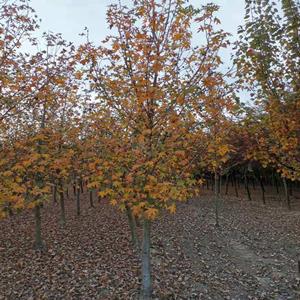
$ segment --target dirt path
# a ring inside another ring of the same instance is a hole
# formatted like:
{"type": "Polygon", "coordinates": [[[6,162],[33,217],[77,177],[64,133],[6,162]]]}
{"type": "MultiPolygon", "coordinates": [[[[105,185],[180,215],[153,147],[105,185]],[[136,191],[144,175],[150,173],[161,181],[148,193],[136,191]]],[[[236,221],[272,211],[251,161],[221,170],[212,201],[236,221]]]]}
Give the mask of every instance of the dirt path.
{"type": "MultiPolygon", "coordinates": [[[[297,277],[295,255],[299,249],[299,245],[292,239],[299,235],[294,226],[290,228],[292,224],[289,213],[281,210],[273,210],[269,211],[265,207],[266,213],[259,207],[249,207],[238,202],[228,203],[224,202],[221,217],[221,228],[215,229],[213,205],[209,199],[203,199],[181,207],[182,211],[177,222],[183,226],[176,229],[177,239],[183,252],[183,255],[190,265],[195,277],[200,280],[192,280],[193,291],[188,294],[185,299],[274,299],[278,300],[291,299],[300,299],[298,292],[299,287],[297,277]],[[288,252],[284,247],[280,247],[280,242],[290,246],[288,252]],[[290,232],[286,236],[286,231],[290,232]]],[[[297,225],[297,214],[293,213],[295,225],[297,225]]]]}

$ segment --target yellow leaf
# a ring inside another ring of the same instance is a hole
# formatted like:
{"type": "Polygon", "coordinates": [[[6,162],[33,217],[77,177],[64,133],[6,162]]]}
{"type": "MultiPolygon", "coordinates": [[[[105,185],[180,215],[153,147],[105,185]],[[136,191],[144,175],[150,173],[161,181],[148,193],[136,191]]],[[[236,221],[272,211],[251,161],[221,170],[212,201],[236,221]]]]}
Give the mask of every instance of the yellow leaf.
{"type": "Polygon", "coordinates": [[[112,206],[116,206],[117,204],[117,200],[113,199],[111,201],[110,199],[110,203],[112,206]]]}
{"type": "Polygon", "coordinates": [[[177,205],[173,204],[169,206],[168,209],[170,212],[170,213],[174,214],[176,211],[176,206],[177,205]]]}
{"type": "Polygon", "coordinates": [[[145,214],[146,218],[150,220],[154,220],[157,217],[158,213],[158,209],[154,208],[148,208],[145,212],[145,214]]]}
{"type": "Polygon", "coordinates": [[[222,156],[226,155],[229,151],[229,149],[228,145],[223,145],[219,148],[218,153],[222,156]]]}
{"type": "Polygon", "coordinates": [[[183,36],[183,34],[181,33],[177,33],[175,34],[174,35],[174,41],[180,40],[183,36]]]}

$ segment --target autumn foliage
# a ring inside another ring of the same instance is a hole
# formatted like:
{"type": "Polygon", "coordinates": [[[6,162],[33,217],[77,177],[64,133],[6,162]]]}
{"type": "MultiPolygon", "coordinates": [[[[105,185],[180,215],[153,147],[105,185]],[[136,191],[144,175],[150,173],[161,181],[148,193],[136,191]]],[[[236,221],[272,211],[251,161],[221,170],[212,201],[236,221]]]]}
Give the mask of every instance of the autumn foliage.
{"type": "Polygon", "coordinates": [[[165,211],[175,214],[178,201],[184,202],[199,195],[202,185],[210,175],[214,178],[217,226],[219,212],[218,203],[220,180],[240,168],[248,189],[247,172],[252,164],[275,171],[285,180],[300,181],[299,143],[300,121],[299,56],[299,10],[283,1],[283,17],[277,23],[279,16],[270,2],[263,5],[247,1],[245,27],[239,29],[240,39],[235,48],[235,72],[224,72],[221,51],[229,46],[229,35],[221,29],[220,20],[215,16],[219,6],[212,4],[196,8],[183,0],[134,0],[129,7],[120,4],[108,6],[107,23],[112,32],[99,46],[88,40],[78,47],[64,41],[60,35],[45,34],[42,42],[33,37],[39,26],[37,17],[26,1],[0,1],[0,216],[5,217],[27,209],[34,209],[36,229],[36,247],[44,248],[41,230],[41,208],[58,195],[61,209],[60,221],[63,229],[67,223],[64,205],[71,187],[76,198],[77,215],[80,216],[80,193],[84,186],[90,191],[90,201],[93,208],[93,196],[96,191],[100,202],[104,199],[127,215],[134,245],[138,249],[142,248],[142,299],[151,299],[150,252],[150,230],[152,222],[165,211]],[[242,104],[236,99],[240,89],[248,90],[253,105],[242,104]],[[139,222],[143,223],[142,246],[137,228],[139,222]]]}

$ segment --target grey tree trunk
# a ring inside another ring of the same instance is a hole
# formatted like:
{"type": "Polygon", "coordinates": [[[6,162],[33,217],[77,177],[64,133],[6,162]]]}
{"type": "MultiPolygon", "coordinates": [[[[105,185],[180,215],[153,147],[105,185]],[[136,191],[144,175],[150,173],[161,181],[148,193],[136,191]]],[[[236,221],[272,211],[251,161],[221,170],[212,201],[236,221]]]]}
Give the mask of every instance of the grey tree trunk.
{"type": "Polygon", "coordinates": [[[262,177],[260,175],[259,177],[259,181],[262,193],[262,196],[263,204],[266,204],[265,194],[265,190],[262,177]]]}
{"type": "Polygon", "coordinates": [[[288,209],[291,210],[291,206],[289,193],[287,183],[285,178],[283,178],[283,183],[285,195],[285,197],[288,209]]]}
{"type": "Polygon", "coordinates": [[[89,192],[90,207],[93,208],[94,208],[93,197],[93,191],[92,188],[89,192]]]}
{"type": "MultiPolygon", "coordinates": [[[[35,227],[35,248],[39,250],[42,250],[44,246],[43,244],[41,230],[41,204],[39,203],[34,207],[35,227]]],[[[35,177],[35,183],[38,188],[43,188],[45,185],[43,174],[40,172],[36,172],[35,177]]],[[[46,110],[46,105],[44,102],[43,111],[41,117],[41,121],[40,128],[41,130],[45,129],[46,116],[47,108],[46,110]]],[[[44,144],[42,140],[38,138],[37,145],[37,152],[38,154],[42,154],[42,145],[44,144]]],[[[35,201],[39,199],[34,199],[35,201]]]]}
{"type": "Polygon", "coordinates": [[[277,177],[277,174],[275,174],[275,177],[273,173],[274,179],[274,181],[276,189],[277,194],[279,194],[279,189],[277,177]]]}
{"type": "Polygon", "coordinates": [[[84,191],[84,184],[82,179],[80,179],[80,188],[82,194],[84,191]]]}
{"type": "Polygon", "coordinates": [[[247,170],[244,175],[245,183],[245,187],[247,194],[248,200],[251,201],[252,201],[251,194],[249,188],[249,184],[247,174],[247,170]]]}
{"type": "Polygon", "coordinates": [[[220,204],[219,194],[219,176],[216,171],[214,177],[215,182],[214,186],[214,190],[215,208],[215,226],[218,227],[220,226],[219,221],[219,208],[220,204]]]}
{"type": "Polygon", "coordinates": [[[74,179],[73,184],[73,195],[76,196],[76,179],[74,179]]]}
{"type": "Polygon", "coordinates": [[[80,179],[78,179],[76,185],[76,212],[77,216],[80,216],[81,211],[80,210],[80,179]]]}
{"type": "Polygon", "coordinates": [[[234,183],[235,193],[236,197],[239,197],[237,185],[237,181],[235,173],[234,175],[234,183]]]}
{"type": "Polygon", "coordinates": [[[151,268],[150,259],[150,232],[151,224],[150,220],[145,219],[143,223],[143,236],[142,253],[141,257],[142,261],[142,281],[141,300],[149,300],[151,299],[152,291],[151,268]]]}
{"type": "Polygon", "coordinates": [[[225,187],[226,185],[225,194],[226,195],[228,195],[229,181],[229,173],[227,173],[226,176],[225,187]]]}
{"type": "Polygon", "coordinates": [[[56,203],[57,203],[57,187],[55,183],[53,187],[52,186],[53,196],[53,202],[56,203]]]}
{"type": "Polygon", "coordinates": [[[131,239],[133,246],[137,249],[139,249],[139,240],[138,240],[136,224],[135,217],[134,217],[130,208],[127,204],[125,204],[128,221],[130,229],[131,235],[131,239]]]}
{"type": "Polygon", "coordinates": [[[61,186],[60,195],[60,203],[61,213],[60,220],[62,228],[64,228],[66,224],[65,211],[64,195],[62,188],[61,186]]]}
{"type": "Polygon", "coordinates": [[[35,248],[38,250],[42,250],[44,245],[43,244],[41,232],[41,209],[40,205],[36,205],[34,209],[35,225],[35,248]]]}

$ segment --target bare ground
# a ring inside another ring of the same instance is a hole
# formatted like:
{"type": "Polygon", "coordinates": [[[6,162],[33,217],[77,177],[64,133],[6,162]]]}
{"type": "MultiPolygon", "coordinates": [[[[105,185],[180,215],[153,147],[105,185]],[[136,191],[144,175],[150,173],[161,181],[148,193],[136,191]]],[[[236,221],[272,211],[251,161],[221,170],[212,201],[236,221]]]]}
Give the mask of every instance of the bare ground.
{"type": "MultiPolygon", "coordinates": [[[[221,208],[220,228],[215,227],[213,202],[210,194],[205,193],[201,198],[179,205],[176,215],[164,215],[152,225],[152,254],[154,293],[154,299],[203,299],[207,300],[236,299],[254,299],[277,300],[300,299],[300,286],[298,270],[298,260],[300,253],[300,212],[295,208],[291,212],[277,205],[265,207],[257,201],[249,202],[223,196],[221,208]]],[[[82,216],[75,218],[75,204],[73,200],[67,200],[67,226],[65,230],[61,229],[58,222],[59,206],[50,204],[43,211],[43,233],[47,249],[41,253],[33,250],[33,221],[31,212],[26,212],[14,217],[0,222],[0,299],[134,299],[138,297],[139,283],[139,257],[130,244],[130,236],[126,219],[120,212],[105,203],[96,204],[96,208],[89,208],[86,198],[83,202],[82,216]]]]}

